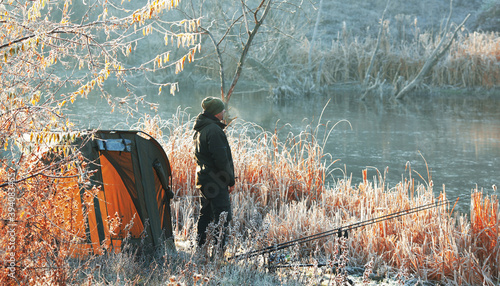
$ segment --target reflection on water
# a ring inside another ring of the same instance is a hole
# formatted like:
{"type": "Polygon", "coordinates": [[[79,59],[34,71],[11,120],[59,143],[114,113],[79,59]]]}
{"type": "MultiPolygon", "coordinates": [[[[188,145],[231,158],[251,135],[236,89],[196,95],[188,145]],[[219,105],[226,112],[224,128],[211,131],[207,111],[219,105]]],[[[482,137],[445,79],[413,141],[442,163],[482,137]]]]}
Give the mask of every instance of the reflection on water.
{"type": "MultiPolygon", "coordinates": [[[[334,165],[340,169],[333,172],[333,176],[337,179],[345,176],[341,170],[346,170],[348,175],[352,175],[354,184],[361,182],[361,171],[368,167],[369,178],[387,170],[386,184],[393,186],[400,181],[403,175],[408,176],[407,163],[427,181],[427,166],[431,172],[435,193],[441,192],[444,184],[449,198],[460,197],[459,211],[468,211],[470,193],[476,186],[488,193],[493,193],[492,185],[500,186],[500,97],[479,98],[475,95],[432,97],[409,99],[403,103],[397,103],[390,100],[369,98],[363,102],[359,101],[357,95],[344,92],[332,92],[326,96],[312,99],[292,100],[280,103],[270,103],[265,92],[256,94],[235,94],[231,100],[231,115],[246,121],[254,122],[269,130],[280,129],[279,133],[285,135],[290,131],[297,134],[309,125],[315,128],[321,115],[321,123],[330,127],[337,122],[345,120],[336,126],[325,145],[325,152],[331,153],[334,159],[341,159],[334,165]]],[[[102,100],[86,101],[81,100],[72,106],[74,117],[83,128],[125,129],[137,120],[129,119],[130,124],[120,113],[109,114],[110,108],[102,100]]],[[[193,116],[200,112],[200,100],[208,95],[217,95],[218,91],[215,87],[213,90],[189,91],[183,88],[176,96],[164,95],[150,96],[150,100],[160,103],[159,113],[163,119],[169,118],[178,108],[185,109],[193,116]]],[[[419,178],[415,172],[412,177],[419,178]]]]}

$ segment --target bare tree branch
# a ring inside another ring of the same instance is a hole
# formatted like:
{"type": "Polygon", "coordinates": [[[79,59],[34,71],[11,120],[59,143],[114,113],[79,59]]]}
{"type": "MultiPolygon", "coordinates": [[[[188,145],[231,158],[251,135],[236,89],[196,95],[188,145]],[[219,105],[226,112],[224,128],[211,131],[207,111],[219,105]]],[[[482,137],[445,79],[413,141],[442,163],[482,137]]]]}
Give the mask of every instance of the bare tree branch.
{"type": "Polygon", "coordinates": [[[256,22],[254,27],[249,36],[245,44],[244,49],[241,55],[237,65],[237,69],[235,73],[230,87],[226,95],[223,99],[227,104],[231,97],[233,91],[236,85],[241,74],[244,62],[252,42],[259,29],[267,15],[270,10],[272,1],[273,0],[269,0],[263,14],[260,19],[256,18],[259,11],[263,6],[266,0],[262,0],[260,4],[254,13],[254,17],[256,22]]]}
{"type": "MultiPolygon", "coordinates": [[[[219,46],[221,42],[217,42],[211,32],[203,28],[201,29],[208,35],[216,50],[217,58],[219,66],[220,81],[222,82],[220,83],[221,89],[221,98],[224,98],[225,92],[225,81],[224,68],[222,56],[222,52],[220,50],[219,46]]],[[[225,36],[224,34],[223,39],[225,36]]],[[[227,36],[227,31],[226,34],[227,36]]]]}

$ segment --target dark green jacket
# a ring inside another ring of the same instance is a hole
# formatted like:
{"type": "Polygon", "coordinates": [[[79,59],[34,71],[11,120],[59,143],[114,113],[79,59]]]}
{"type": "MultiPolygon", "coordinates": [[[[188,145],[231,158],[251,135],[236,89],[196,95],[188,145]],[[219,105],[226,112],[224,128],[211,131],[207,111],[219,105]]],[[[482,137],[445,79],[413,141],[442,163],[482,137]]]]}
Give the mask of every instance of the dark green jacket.
{"type": "Polygon", "coordinates": [[[201,189],[204,195],[209,199],[211,195],[206,193],[203,189],[217,187],[224,189],[235,184],[234,168],[232,156],[230,148],[224,129],[227,126],[221,122],[214,116],[208,113],[200,113],[196,119],[194,127],[195,133],[194,137],[195,151],[195,159],[198,165],[196,176],[196,184],[197,188],[201,189]]]}

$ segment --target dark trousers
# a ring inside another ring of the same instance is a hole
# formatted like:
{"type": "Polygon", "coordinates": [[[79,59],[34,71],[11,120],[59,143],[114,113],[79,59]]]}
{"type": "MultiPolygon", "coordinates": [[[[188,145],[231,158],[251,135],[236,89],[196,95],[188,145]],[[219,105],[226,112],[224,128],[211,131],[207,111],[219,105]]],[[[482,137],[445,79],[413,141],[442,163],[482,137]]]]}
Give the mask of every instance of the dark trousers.
{"type": "MultiPolygon", "coordinates": [[[[200,214],[197,227],[198,235],[198,246],[202,246],[206,241],[206,231],[209,224],[212,223],[218,224],[219,220],[220,214],[227,211],[227,216],[226,220],[224,224],[224,230],[232,219],[232,214],[230,202],[229,193],[227,188],[221,190],[214,198],[208,199],[202,196],[201,201],[201,205],[200,214]]],[[[222,234],[223,240],[221,243],[222,248],[224,246],[226,237],[225,233],[222,234]]],[[[215,235],[216,239],[219,235],[217,231],[214,235],[215,235]]],[[[218,241],[215,242],[217,245],[218,241]]]]}

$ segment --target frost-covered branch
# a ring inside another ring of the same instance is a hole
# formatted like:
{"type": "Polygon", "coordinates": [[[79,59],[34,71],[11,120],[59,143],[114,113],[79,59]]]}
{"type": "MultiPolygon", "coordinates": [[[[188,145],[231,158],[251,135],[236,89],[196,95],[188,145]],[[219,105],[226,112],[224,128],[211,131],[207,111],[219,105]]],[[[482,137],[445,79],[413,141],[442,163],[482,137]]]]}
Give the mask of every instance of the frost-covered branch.
{"type": "Polygon", "coordinates": [[[457,26],[451,36],[449,35],[451,12],[452,9],[451,6],[452,1],[450,1],[450,12],[449,16],[447,20],[445,29],[442,34],[440,42],[438,44],[424,64],[422,68],[415,78],[396,93],[395,98],[397,99],[401,99],[415,88],[422,83],[424,79],[436,64],[449,49],[453,41],[456,37],[458,33],[470,16],[470,14],[466,16],[462,23],[457,26]]]}

